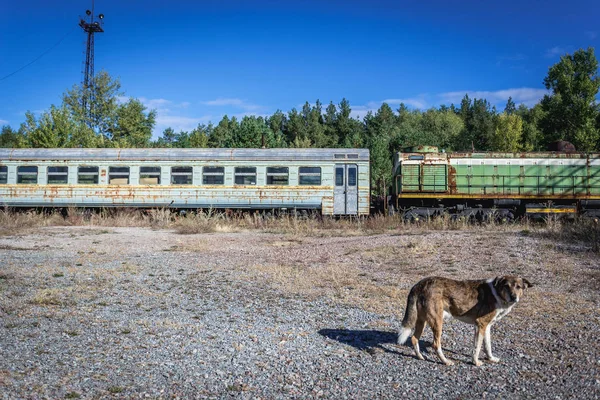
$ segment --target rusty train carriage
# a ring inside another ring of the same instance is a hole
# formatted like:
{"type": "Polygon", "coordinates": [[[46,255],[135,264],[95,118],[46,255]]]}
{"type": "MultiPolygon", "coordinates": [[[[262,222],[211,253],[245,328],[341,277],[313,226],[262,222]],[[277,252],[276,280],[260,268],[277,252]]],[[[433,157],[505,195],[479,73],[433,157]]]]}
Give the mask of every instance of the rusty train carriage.
{"type": "Polygon", "coordinates": [[[496,152],[464,153],[450,153],[438,152],[436,147],[419,146],[396,154],[394,162],[393,207],[405,210],[407,219],[417,219],[447,213],[457,216],[488,218],[493,215],[501,219],[511,219],[518,215],[545,216],[552,214],[572,216],[578,213],[598,220],[600,216],[600,154],[566,153],[500,153],[496,152]]]}
{"type": "Polygon", "coordinates": [[[15,207],[167,207],[183,209],[210,208],[259,209],[318,210],[325,215],[368,215],[370,208],[369,182],[370,178],[369,150],[364,149],[0,149],[0,205],[15,207]]]}

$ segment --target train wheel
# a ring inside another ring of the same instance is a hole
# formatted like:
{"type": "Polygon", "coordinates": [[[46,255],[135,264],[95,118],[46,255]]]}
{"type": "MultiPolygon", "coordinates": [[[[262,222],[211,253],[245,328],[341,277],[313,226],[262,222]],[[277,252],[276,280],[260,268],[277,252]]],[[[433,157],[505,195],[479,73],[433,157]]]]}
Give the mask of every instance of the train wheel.
{"type": "Polygon", "coordinates": [[[585,219],[591,221],[596,224],[600,223],[600,214],[598,213],[591,213],[587,212],[589,213],[584,213],[583,216],[585,219]]]}
{"type": "Polygon", "coordinates": [[[408,211],[408,212],[404,214],[403,218],[405,222],[416,223],[420,223],[418,222],[424,221],[424,217],[415,212],[411,211],[408,211]]]}
{"type": "Polygon", "coordinates": [[[511,212],[507,212],[503,213],[499,213],[496,217],[496,222],[501,224],[505,224],[512,223],[514,220],[514,214],[511,212]]]}

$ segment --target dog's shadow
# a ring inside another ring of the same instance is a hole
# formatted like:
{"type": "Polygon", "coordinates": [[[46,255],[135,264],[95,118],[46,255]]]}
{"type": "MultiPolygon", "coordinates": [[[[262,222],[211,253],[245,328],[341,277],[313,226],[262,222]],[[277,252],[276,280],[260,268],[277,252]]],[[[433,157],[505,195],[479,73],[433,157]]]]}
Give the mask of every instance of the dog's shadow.
{"type": "Polygon", "coordinates": [[[393,332],[380,331],[376,330],[359,330],[337,329],[322,329],[317,332],[323,336],[328,338],[353,347],[359,350],[372,354],[379,351],[391,353],[400,354],[398,351],[392,350],[382,345],[391,344],[396,344],[398,339],[397,333],[393,332]]]}
{"type": "MultiPolygon", "coordinates": [[[[397,345],[398,334],[394,332],[381,331],[377,330],[359,330],[337,329],[322,329],[317,332],[323,336],[328,338],[353,347],[359,350],[372,354],[379,352],[391,353],[410,358],[416,358],[412,351],[412,345],[408,344],[407,348],[410,348],[409,354],[399,351],[391,349],[387,345],[397,345]]],[[[420,340],[422,354],[428,354],[432,344],[432,342],[420,340]]],[[[458,354],[450,350],[444,350],[447,352],[458,356],[458,354]]],[[[437,362],[432,359],[427,361],[437,362]]]]}

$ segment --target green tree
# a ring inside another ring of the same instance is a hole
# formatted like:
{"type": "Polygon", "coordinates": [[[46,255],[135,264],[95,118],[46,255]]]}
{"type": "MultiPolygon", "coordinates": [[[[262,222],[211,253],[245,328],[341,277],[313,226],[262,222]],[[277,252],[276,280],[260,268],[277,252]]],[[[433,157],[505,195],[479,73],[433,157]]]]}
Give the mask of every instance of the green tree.
{"type": "Polygon", "coordinates": [[[513,100],[512,101],[512,97],[509,97],[507,103],[505,107],[504,113],[508,114],[506,115],[511,115],[517,112],[516,106],[513,100]]]}
{"type": "Polygon", "coordinates": [[[12,129],[8,124],[2,127],[0,134],[0,147],[5,148],[22,148],[27,147],[27,139],[24,134],[18,131],[12,129]]]}
{"type": "Polygon", "coordinates": [[[234,147],[241,148],[262,148],[264,140],[266,148],[267,145],[268,137],[268,129],[262,117],[250,116],[244,116],[240,122],[239,129],[236,130],[234,137],[234,147]]]}
{"type": "MultiPolygon", "coordinates": [[[[287,122],[286,140],[293,146],[296,144],[301,144],[305,147],[311,147],[312,143],[309,136],[306,120],[303,116],[303,113],[299,113],[294,107],[287,115],[287,122]]],[[[307,107],[310,109],[307,101],[303,107],[304,111],[307,107]]],[[[307,115],[310,111],[310,110],[306,111],[307,115]]]]}
{"type": "Polygon", "coordinates": [[[345,148],[357,148],[363,146],[363,125],[358,121],[351,118],[351,109],[349,101],[344,98],[340,103],[336,117],[335,124],[338,140],[338,146],[345,148]]]}
{"type": "Polygon", "coordinates": [[[158,138],[156,143],[157,147],[165,148],[176,147],[174,146],[175,144],[177,139],[177,135],[174,129],[170,127],[164,129],[162,135],[158,138]]]}
{"type": "Polygon", "coordinates": [[[63,95],[63,104],[69,111],[75,121],[86,125],[92,128],[96,133],[101,134],[110,139],[112,131],[116,124],[119,97],[124,95],[121,91],[121,85],[118,79],[113,79],[106,71],[102,71],[95,76],[93,86],[86,88],[83,84],[75,85],[63,95]],[[91,113],[86,113],[86,107],[91,100],[91,113]]]}
{"type": "Polygon", "coordinates": [[[375,195],[382,196],[386,195],[387,189],[391,182],[392,164],[392,157],[393,151],[390,151],[390,144],[391,138],[395,136],[397,128],[396,117],[388,104],[384,103],[374,116],[370,111],[364,119],[367,138],[366,137],[367,146],[370,150],[371,168],[371,183],[375,195]]]}
{"type": "Polygon", "coordinates": [[[523,121],[520,115],[504,113],[497,116],[497,125],[495,129],[495,134],[492,139],[492,146],[491,150],[498,151],[513,152],[517,152],[521,150],[523,127],[523,121]]]}
{"type": "Polygon", "coordinates": [[[491,149],[491,141],[495,134],[495,127],[496,111],[486,99],[475,99],[472,101],[466,94],[461,102],[461,106],[458,112],[464,123],[464,129],[457,139],[456,150],[478,150],[483,151],[491,149]]]}
{"type": "Polygon", "coordinates": [[[214,128],[213,128],[212,124],[207,125],[199,124],[195,129],[190,132],[189,137],[189,141],[190,147],[195,148],[207,148],[209,145],[209,138],[211,135],[214,128]]]}
{"type": "Polygon", "coordinates": [[[226,148],[235,147],[234,138],[236,134],[237,129],[239,129],[239,124],[234,116],[230,120],[226,114],[214,129],[208,140],[209,147],[214,148],[226,148]]]}
{"type": "Polygon", "coordinates": [[[337,112],[337,108],[333,102],[329,102],[331,103],[327,106],[325,114],[323,118],[324,120],[324,135],[326,138],[326,147],[337,147],[339,142],[338,134],[336,126],[337,112]]]}
{"type": "Polygon", "coordinates": [[[453,150],[459,141],[459,136],[464,128],[464,124],[461,118],[450,110],[442,111],[432,108],[423,113],[420,123],[422,136],[424,140],[417,144],[425,144],[437,146],[441,149],[453,150]]]}
{"type": "Polygon", "coordinates": [[[544,80],[545,87],[553,92],[549,95],[545,95],[541,102],[542,108],[545,113],[542,125],[547,142],[555,140],[566,140],[572,142],[579,150],[590,151],[596,147],[600,138],[600,133],[596,125],[599,110],[596,99],[600,86],[600,78],[598,74],[598,62],[595,56],[593,47],[586,50],[577,50],[573,55],[567,54],[561,57],[560,61],[549,68],[548,74],[544,80]]]}
{"type": "Polygon", "coordinates": [[[186,131],[180,131],[176,136],[176,141],[175,139],[174,147],[179,148],[191,148],[190,133],[186,131]]]}
{"type": "MultiPolygon", "coordinates": [[[[32,112],[28,111],[25,116],[26,117],[26,121],[24,125],[26,128],[27,137],[32,147],[37,148],[47,148],[64,147],[67,141],[63,131],[60,134],[53,129],[53,122],[52,113],[47,111],[42,114],[38,121],[32,112]]],[[[51,111],[54,107],[53,105],[51,111]]]]}
{"type": "Polygon", "coordinates": [[[430,138],[424,136],[422,130],[422,126],[421,122],[423,117],[421,112],[418,110],[410,110],[403,104],[401,104],[398,110],[397,126],[390,140],[390,154],[405,149],[403,148],[419,145],[431,145],[430,138]]]}
{"type": "Polygon", "coordinates": [[[152,110],[145,114],[146,108],[138,99],[130,98],[126,103],[118,105],[116,108],[114,128],[112,130],[112,139],[118,147],[136,147],[140,148],[149,147],[156,116],[156,111],[152,110]]]}
{"type": "Polygon", "coordinates": [[[49,111],[44,112],[37,121],[34,115],[29,110],[26,114],[26,121],[25,125],[28,139],[32,147],[37,148],[50,148],[67,147],[69,142],[69,136],[74,125],[70,119],[67,109],[60,109],[52,105],[49,111]]]}
{"type": "Polygon", "coordinates": [[[326,136],[322,113],[322,105],[318,99],[314,106],[308,109],[308,111],[305,115],[303,108],[304,119],[305,118],[309,138],[314,147],[319,148],[328,147],[329,143],[328,137],[326,136]]]}
{"type": "Polygon", "coordinates": [[[287,137],[286,133],[288,124],[286,115],[280,110],[277,110],[272,116],[267,119],[267,124],[274,137],[278,137],[283,139],[285,143],[287,137]]]}
{"type": "Polygon", "coordinates": [[[520,116],[523,121],[523,125],[522,142],[521,146],[522,151],[540,151],[545,149],[547,144],[544,140],[544,136],[540,127],[540,121],[543,120],[545,114],[540,104],[539,103],[530,109],[522,103],[517,110],[516,115],[520,116]]]}

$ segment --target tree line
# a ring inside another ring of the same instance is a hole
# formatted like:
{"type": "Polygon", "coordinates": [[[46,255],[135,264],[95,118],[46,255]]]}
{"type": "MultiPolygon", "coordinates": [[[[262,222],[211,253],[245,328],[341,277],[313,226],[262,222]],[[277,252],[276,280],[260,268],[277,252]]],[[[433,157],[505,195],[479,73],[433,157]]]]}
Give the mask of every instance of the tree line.
{"type": "Polygon", "coordinates": [[[543,82],[548,92],[539,103],[532,107],[516,105],[510,97],[501,112],[485,99],[471,98],[466,94],[460,104],[443,105],[425,110],[410,109],[402,104],[395,110],[385,103],[375,112],[370,112],[362,119],[351,117],[351,104],[344,98],[338,105],[331,102],[326,106],[318,100],[313,104],[306,102],[301,110],[293,109],[285,113],[279,110],[270,116],[223,117],[217,124],[200,124],[194,130],[177,132],[171,128],[166,128],[158,139],[152,141],[152,133],[156,120],[156,111],[147,109],[138,99],[132,98],[124,101],[119,81],[103,71],[95,77],[92,89],[76,85],[65,93],[59,106],[53,105],[38,117],[28,111],[23,122],[17,130],[5,125],[0,132],[0,147],[99,147],[248,148],[317,147],[369,148],[371,153],[373,189],[379,194],[384,193],[391,176],[393,154],[407,146],[432,145],[448,151],[544,151],[550,143],[560,140],[572,142],[579,151],[598,151],[600,147],[600,107],[596,99],[600,86],[597,61],[593,47],[562,56],[559,62],[550,67],[543,82]],[[91,112],[86,112],[85,102],[93,99],[91,112]]]}

